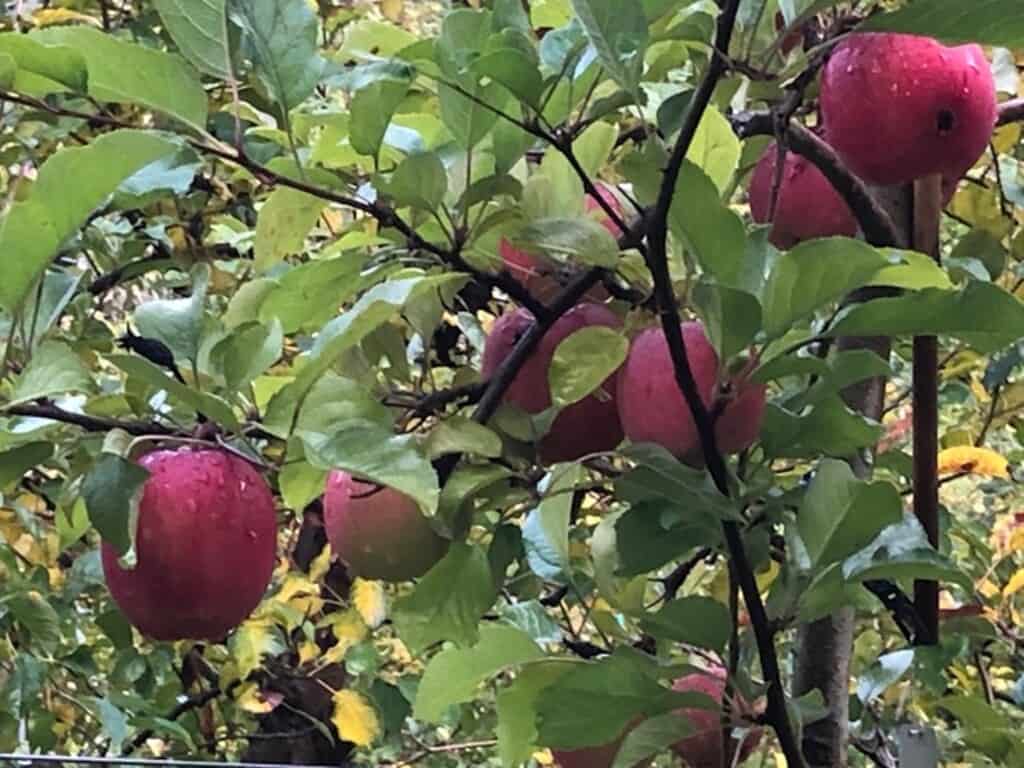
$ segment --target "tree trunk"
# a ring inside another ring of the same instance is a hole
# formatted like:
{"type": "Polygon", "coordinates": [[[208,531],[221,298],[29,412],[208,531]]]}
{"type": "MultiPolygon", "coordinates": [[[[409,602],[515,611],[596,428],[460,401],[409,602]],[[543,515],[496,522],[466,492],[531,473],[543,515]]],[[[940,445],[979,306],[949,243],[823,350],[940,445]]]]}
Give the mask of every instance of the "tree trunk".
{"type": "MultiPolygon", "coordinates": [[[[849,682],[854,623],[853,609],[845,608],[828,617],[802,626],[798,632],[793,687],[794,696],[800,696],[815,690],[820,690],[829,713],[827,717],[804,728],[802,746],[809,768],[845,768],[848,763],[849,733],[849,682]]],[[[851,409],[879,422],[883,414],[886,379],[879,377],[858,382],[843,392],[843,399],[851,409]]],[[[909,188],[874,188],[874,192],[886,207],[907,243],[911,241],[912,223],[912,202],[909,188]]],[[[838,350],[869,349],[886,361],[890,358],[891,340],[884,337],[849,337],[838,339],[838,350]]],[[[870,457],[865,454],[847,458],[854,472],[862,480],[870,477],[872,470],[870,457]]],[[[860,302],[891,293],[888,288],[872,288],[859,291],[849,297],[848,302],[860,302]]]]}

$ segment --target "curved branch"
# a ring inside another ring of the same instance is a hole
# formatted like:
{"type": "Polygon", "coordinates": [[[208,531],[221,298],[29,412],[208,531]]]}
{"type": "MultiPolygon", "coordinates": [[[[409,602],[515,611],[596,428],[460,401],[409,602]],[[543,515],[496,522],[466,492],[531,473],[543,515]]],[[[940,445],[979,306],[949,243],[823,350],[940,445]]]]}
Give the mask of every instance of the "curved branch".
{"type": "Polygon", "coordinates": [[[187,433],[166,426],[157,422],[121,420],[75,413],[61,408],[49,402],[41,401],[35,404],[14,405],[0,409],[0,415],[46,419],[76,426],[90,432],[105,432],[118,429],[135,436],[150,435],[183,436],[187,433]]]}

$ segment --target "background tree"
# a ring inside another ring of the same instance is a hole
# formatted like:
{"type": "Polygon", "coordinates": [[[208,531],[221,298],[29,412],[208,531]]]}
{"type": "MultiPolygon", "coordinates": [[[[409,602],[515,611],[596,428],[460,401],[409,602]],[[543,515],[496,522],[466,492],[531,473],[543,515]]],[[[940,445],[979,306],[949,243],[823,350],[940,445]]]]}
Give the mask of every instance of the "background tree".
{"type": "Polygon", "coordinates": [[[1017,765],[1024,755],[1018,614],[1024,564],[1017,485],[1024,329],[1018,54],[1024,47],[1017,0],[828,1],[488,0],[458,4],[278,0],[19,2],[0,36],[4,210],[0,227],[0,569],[0,752],[177,757],[318,765],[678,765],[890,766],[905,726],[925,727],[948,765],[1017,765]]]}

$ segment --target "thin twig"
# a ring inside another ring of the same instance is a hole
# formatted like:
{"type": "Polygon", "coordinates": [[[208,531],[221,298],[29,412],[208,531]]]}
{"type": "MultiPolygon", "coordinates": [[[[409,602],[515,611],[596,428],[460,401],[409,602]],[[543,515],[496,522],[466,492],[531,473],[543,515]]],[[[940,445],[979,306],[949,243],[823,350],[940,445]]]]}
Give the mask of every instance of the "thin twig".
{"type": "Polygon", "coordinates": [[[0,407],[0,415],[45,419],[77,426],[89,432],[105,432],[118,429],[135,436],[151,435],[172,436],[184,436],[186,432],[173,429],[157,422],[147,421],[120,420],[102,417],[89,416],[68,411],[46,401],[39,401],[34,404],[25,404],[0,407]]]}

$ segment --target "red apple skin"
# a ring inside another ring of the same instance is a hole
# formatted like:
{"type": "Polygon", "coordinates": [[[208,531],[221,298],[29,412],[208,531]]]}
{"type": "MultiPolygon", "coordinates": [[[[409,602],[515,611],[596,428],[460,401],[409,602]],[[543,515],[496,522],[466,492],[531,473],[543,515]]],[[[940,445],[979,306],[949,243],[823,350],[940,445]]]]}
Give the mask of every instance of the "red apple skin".
{"type": "MultiPolygon", "coordinates": [[[[845,202],[825,176],[810,161],[789,150],[785,158],[769,240],[778,248],[788,249],[801,242],[812,239],[833,236],[854,237],[858,230],[857,221],[845,202]]],[[[752,175],[749,192],[751,211],[755,223],[767,223],[772,221],[771,201],[778,156],[777,144],[772,142],[761,157],[752,175]]]]}
{"type": "MultiPolygon", "coordinates": [[[[624,737],[622,737],[615,742],[602,746],[569,751],[557,750],[551,750],[557,768],[611,768],[624,737]]],[[[632,768],[645,768],[650,765],[650,761],[644,760],[635,764],[632,768]]]]}
{"type": "MultiPolygon", "coordinates": [[[[503,237],[499,243],[499,254],[509,273],[535,297],[542,301],[549,301],[561,291],[562,285],[558,278],[556,266],[530,254],[517,249],[503,237]]],[[[623,232],[606,214],[594,197],[587,194],[584,203],[586,213],[597,218],[617,240],[623,232]]],[[[624,213],[620,200],[609,186],[600,181],[596,183],[599,196],[623,219],[624,213]]],[[[608,299],[608,294],[601,285],[592,289],[587,295],[592,301],[602,301],[608,299]]]]}
{"type": "Polygon", "coordinates": [[[989,64],[978,45],[947,47],[933,39],[909,35],[880,33],[853,33],[836,47],[822,73],[820,103],[823,120],[830,142],[847,166],[867,182],[880,185],[898,185],[936,173],[958,180],[986,150],[997,118],[996,92],[989,64]]]}
{"type": "Polygon", "coordinates": [[[346,472],[336,470],[329,473],[324,496],[324,521],[327,535],[333,551],[346,565],[352,576],[395,583],[421,577],[447,553],[448,541],[436,533],[413,499],[392,488],[359,481],[346,472]]]}
{"type": "MultiPolygon", "coordinates": [[[[541,442],[538,452],[543,463],[571,462],[590,453],[612,450],[621,442],[623,435],[615,400],[616,377],[613,373],[603,384],[600,390],[562,410],[541,442]]],[[[621,321],[611,310],[600,304],[582,303],[567,312],[547,332],[534,352],[522,367],[505,394],[506,401],[531,414],[539,413],[551,406],[548,370],[558,345],[574,332],[589,326],[621,327],[621,321]]],[[[491,377],[533,322],[533,316],[526,310],[521,308],[500,318],[495,322],[485,345],[482,369],[484,377],[491,377]]]]}
{"type": "MultiPolygon", "coordinates": [[[[719,768],[723,765],[732,765],[733,753],[729,755],[728,761],[723,763],[722,747],[721,704],[725,692],[726,672],[720,667],[713,667],[707,671],[690,674],[675,681],[672,689],[681,692],[695,692],[707,695],[720,705],[717,709],[685,708],[678,711],[680,715],[685,717],[695,732],[672,745],[671,749],[691,768],[719,768]]],[[[746,735],[740,749],[739,759],[735,763],[740,764],[749,757],[759,744],[763,735],[762,729],[756,729],[746,735]]],[[[751,715],[751,709],[745,701],[737,698],[732,710],[738,715],[751,715]]]]}
{"type": "MultiPolygon", "coordinates": [[[[617,397],[620,418],[625,435],[634,443],[657,443],[679,458],[690,463],[701,463],[701,451],[699,437],[694,420],[676,382],[666,339],[660,326],[642,331],[633,341],[629,355],[619,374],[617,397]]],[[[715,432],[719,448],[724,453],[737,453],[749,447],[759,435],[765,404],[766,388],[740,380],[730,385],[734,392],[717,418],[715,432]]],[[[718,357],[700,322],[684,322],[681,328],[689,362],[698,391],[706,407],[711,408],[718,386],[718,357]]]]}
{"type": "Polygon", "coordinates": [[[162,642],[186,639],[217,641],[242,622],[256,608],[269,585],[276,561],[277,525],[273,496],[263,477],[244,459],[221,450],[160,450],[145,455],[137,462],[150,472],[141,497],[136,542],[137,564],[133,570],[121,569],[114,546],[102,544],[102,565],[110,593],[130,623],[146,636],[162,642]]]}

